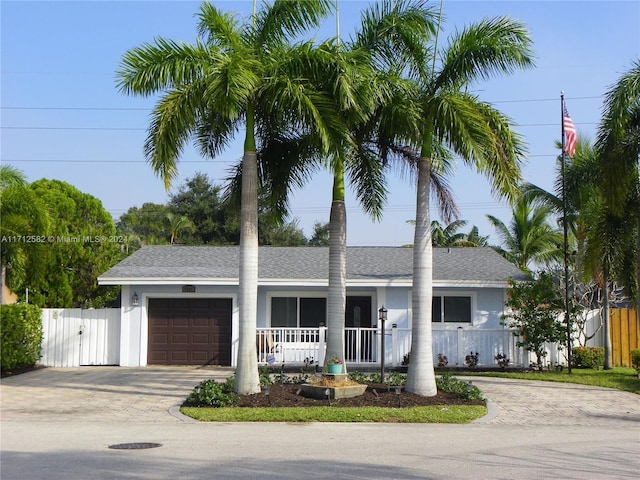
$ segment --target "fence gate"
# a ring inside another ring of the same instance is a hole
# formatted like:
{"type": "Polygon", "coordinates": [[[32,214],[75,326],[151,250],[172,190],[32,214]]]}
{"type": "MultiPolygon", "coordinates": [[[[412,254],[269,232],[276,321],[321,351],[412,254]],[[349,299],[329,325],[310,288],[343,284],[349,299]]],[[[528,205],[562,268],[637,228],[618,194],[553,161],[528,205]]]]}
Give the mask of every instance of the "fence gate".
{"type": "Polygon", "coordinates": [[[54,367],[71,367],[89,365],[119,365],[120,309],[42,309],[43,332],[42,357],[40,361],[42,365],[54,367]]]}

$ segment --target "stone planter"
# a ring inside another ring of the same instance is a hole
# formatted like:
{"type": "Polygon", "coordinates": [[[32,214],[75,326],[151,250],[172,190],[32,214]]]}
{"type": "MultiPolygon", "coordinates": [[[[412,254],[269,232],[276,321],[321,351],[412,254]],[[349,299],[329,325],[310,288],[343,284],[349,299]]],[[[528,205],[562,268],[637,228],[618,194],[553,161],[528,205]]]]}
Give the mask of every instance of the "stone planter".
{"type": "Polygon", "coordinates": [[[361,396],[366,391],[367,385],[362,384],[354,385],[330,387],[320,385],[302,384],[302,395],[309,398],[323,399],[327,399],[327,390],[330,399],[351,398],[361,396]]]}

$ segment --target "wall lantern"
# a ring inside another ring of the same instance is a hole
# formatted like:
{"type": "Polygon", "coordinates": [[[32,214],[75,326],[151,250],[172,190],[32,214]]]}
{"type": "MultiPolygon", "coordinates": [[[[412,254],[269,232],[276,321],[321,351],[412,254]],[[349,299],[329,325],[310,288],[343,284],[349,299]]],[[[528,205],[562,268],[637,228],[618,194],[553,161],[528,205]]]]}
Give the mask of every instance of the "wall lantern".
{"type": "Polygon", "coordinates": [[[138,306],[139,304],[139,298],[136,292],[135,291],[133,295],[131,298],[131,302],[132,306],[138,306]]]}

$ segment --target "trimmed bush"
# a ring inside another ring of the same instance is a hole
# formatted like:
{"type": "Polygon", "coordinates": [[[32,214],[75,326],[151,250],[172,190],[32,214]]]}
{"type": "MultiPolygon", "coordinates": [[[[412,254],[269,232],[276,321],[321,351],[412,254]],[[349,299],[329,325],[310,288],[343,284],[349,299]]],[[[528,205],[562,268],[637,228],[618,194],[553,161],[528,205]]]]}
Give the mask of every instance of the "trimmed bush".
{"type": "Polygon", "coordinates": [[[35,305],[21,304],[0,306],[0,332],[1,366],[2,371],[10,371],[18,367],[29,367],[35,365],[41,357],[41,347],[43,336],[41,316],[41,309],[35,305]]]}
{"type": "Polygon", "coordinates": [[[233,382],[228,381],[224,383],[218,383],[214,380],[205,380],[198,385],[185,401],[183,406],[196,407],[225,407],[234,405],[239,401],[239,397],[232,390],[233,386],[233,382]]]}
{"type": "Polygon", "coordinates": [[[604,365],[604,348],[600,347],[574,347],[572,350],[572,366],[578,368],[596,368],[604,365]]]}
{"type": "Polygon", "coordinates": [[[481,392],[476,386],[453,377],[452,373],[444,373],[438,378],[436,378],[436,385],[439,391],[447,392],[457,394],[461,399],[470,400],[477,400],[486,401],[481,392]]]}

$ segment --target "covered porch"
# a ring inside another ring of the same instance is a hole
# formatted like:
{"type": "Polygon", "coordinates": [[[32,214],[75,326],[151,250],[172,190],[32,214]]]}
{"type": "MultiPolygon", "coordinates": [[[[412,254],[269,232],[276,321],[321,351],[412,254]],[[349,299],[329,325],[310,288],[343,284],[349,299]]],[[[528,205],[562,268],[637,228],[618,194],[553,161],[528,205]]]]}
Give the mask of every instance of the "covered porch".
{"type": "MultiPolygon", "coordinates": [[[[449,328],[433,325],[433,345],[434,365],[438,365],[438,354],[446,356],[448,361],[448,367],[465,367],[465,355],[473,351],[479,353],[478,366],[497,367],[495,355],[504,354],[509,358],[511,366],[526,366],[530,363],[528,353],[516,345],[516,338],[513,334],[514,330],[502,328],[489,330],[470,327],[449,328]]],[[[262,365],[303,365],[309,363],[324,365],[327,327],[311,328],[257,328],[258,363],[262,365]]],[[[392,368],[401,366],[411,347],[411,329],[394,326],[384,329],[384,336],[380,327],[366,328],[345,327],[345,361],[351,367],[379,365],[384,351],[384,364],[392,368]]]]}

